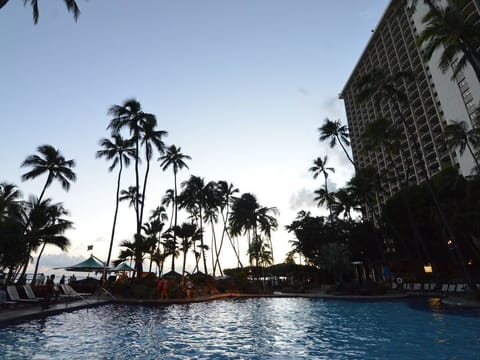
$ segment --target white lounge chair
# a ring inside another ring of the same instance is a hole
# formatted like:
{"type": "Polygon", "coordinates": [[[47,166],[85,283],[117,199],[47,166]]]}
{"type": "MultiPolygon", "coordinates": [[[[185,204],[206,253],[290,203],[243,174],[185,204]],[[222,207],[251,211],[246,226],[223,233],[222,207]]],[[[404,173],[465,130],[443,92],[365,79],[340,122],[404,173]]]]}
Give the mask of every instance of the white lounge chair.
{"type": "Polygon", "coordinates": [[[448,292],[455,292],[456,286],[456,284],[450,284],[448,287],[448,292]]]}
{"type": "Polygon", "coordinates": [[[93,294],[89,293],[86,293],[78,292],[74,289],[68,284],[62,284],[60,285],[63,291],[66,295],[79,297],[83,298],[85,296],[89,296],[93,294]]]}
{"type": "Polygon", "coordinates": [[[15,302],[17,301],[11,301],[7,300],[6,292],[4,290],[0,290],[0,306],[12,306],[19,303],[15,302]]]}
{"type": "Polygon", "coordinates": [[[25,294],[26,294],[28,299],[39,300],[44,300],[44,298],[42,297],[37,297],[34,292],[30,285],[28,284],[24,285],[23,284],[24,291],[25,289],[25,294]]]}
{"type": "Polygon", "coordinates": [[[460,283],[456,285],[456,291],[457,293],[461,293],[465,292],[466,287],[467,289],[467,284],[460,284],[460,283]]]}
{"type": "Polygon", "coordinates": [[[447,292],[448,290],[449,285],[447,284],[442,284],[441,291],[443,292],[447,292]]]}
{"type": "Polygon", "coordinates": [[[30,299],[26,299],[20,298],[20,297],[17,290],[15,286],[7,286],[6,290],[10,299],[10,300],[18,302],[29,303],[36,303],[40,300],[30,299]]]}
{"type": "Polygon", "coordinates": [[[419,283],[414,283],[413,286],[413,290],[416,291],[420,291],[421,289],[421,284],[419,283]]]}

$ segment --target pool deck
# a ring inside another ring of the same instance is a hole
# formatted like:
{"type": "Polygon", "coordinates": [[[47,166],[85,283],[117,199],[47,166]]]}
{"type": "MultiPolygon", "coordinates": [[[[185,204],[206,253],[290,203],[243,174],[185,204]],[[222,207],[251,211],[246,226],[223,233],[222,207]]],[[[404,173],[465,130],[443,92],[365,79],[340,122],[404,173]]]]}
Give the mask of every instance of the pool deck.
{"type": "MultiPolygon", "coordinates": [[[[187,299],[183,298],[179,299],[144,299],[114,298],[106,296],[92,296],[65,301],[64,299],[53,302],[48,309],[42,309],[40,304],[18,304],[5,308],[0,309],[0,326],[23,321],[34,318],[44,317],[85,308],[89,308],[109,303],[137,304],[150,305],[167,305],[197,303],[232,298],[257,298],[261,297],[276,298],[307,298],[330,299],[336,299],[358,301],[391,301],[399,299],[404,299],[412,295],[405,293],[394,293],[376,296],[348,295],[333,295],[322,292],[302,293],[276,293],[270,294],[225,293],[187,299]]],[[[449,297],[441,299],[443,303],[451,306],[480,307],[480,303],[461,297],[449,297]]]]}

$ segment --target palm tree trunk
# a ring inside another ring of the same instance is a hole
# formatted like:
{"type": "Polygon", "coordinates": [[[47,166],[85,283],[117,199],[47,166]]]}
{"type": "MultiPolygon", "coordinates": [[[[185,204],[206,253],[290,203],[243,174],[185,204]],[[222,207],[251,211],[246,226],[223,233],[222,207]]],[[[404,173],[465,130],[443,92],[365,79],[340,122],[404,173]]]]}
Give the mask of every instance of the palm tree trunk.
{"type": "Polygon", "coordinates": [[[468,139],[466,143],[470,153],[474,160],[476,164],[478,169],[480,169],[480,165],[478,160],[472,148],[471,147],[470,143],[468,141],[468,139]]]}
{"type": "Polygon", "coordinates": [[[205,254],[204,242],[203,237],[203,225],[202,210],[202,206],[200,206],[199,209],[200,224],[200,228],[201,234],[200,233],[201,249],[205,274],[206,275],[208,274],[207,269],[207,264],[205,254]]]}
{"type": "Polygon", "coordinates": [[[111,238],[109,248],[109,250],[106,263],[106,267],[108,267],[110,263],[112,248],[113,248],[113,244],[116,226],[117,217],[118,215],[119,201],[119,197],[121,181],[121,176],[123,168],[123,162],[120,156],[120,164],[118,176],[117,180],[116,201],[113,223],[112,227],[111,238]]]}
{"type": "Polygon", "coordinates": [[[188,247],[186,243],[188,241],[185,239],[183,239],[183,249],[184,257],[183,255],[182,273],[182,289],[184,285],[184,281],[185,277],[184,277],[186,265],[186,260],[188,249],[188,247]]]}
{"type": "Polygon", "coordinates": [[[338,136],[336,136],[338,142],[342,148],[349,161],[351,162],[355,169],[356,167],[356,165],[346,150],[338,136]]]}
{"type": "Polygon", "coordinates": [[[140,215],[140,197],[138,196],[139,188],[139,135],[137,130],[135,133],[136,142],[135,143],[136,150],[135,155],[135,173],[136,187],[137,195],[135,199],[136,227],[135,243],[137,243],[135,250],[135,268],[137,272],[137,278],[141,278],[143,270],[142,257],[142,249],[138,246],[140,241],[141,228],[140,215]]]}
{"type": "Polygon", "coordinates": [[[43,244],[40,252],[37,258],[37,260],[33,276],[32,280],[32,284],[35,284],[36,277],[38,272],[39,262],[44,250],[46,246],[46,242],[43,242],[43,244]]]}
{"type": "Polygon", "coordinates": [[[141,205],[141,207],[139,219],[140,224],[142,224],[143,220],[144,207],[145,203],[145,198],[147,183],[148,176],[149,174],[150,162],[148,158],[147,159],[147,163],[144,180],[144,183],[142,191],[142,198],[141,196],[142,201],[140,205],[141,205]]]}

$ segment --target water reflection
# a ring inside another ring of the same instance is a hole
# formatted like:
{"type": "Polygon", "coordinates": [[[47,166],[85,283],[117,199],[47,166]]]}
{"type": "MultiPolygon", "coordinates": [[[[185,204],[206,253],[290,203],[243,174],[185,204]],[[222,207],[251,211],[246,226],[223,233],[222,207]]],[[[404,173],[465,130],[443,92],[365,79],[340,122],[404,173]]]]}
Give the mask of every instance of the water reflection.
{"type": "Polygon", "coordinates": [[[0,329],[0,359],[55,359],[59,358],[78,359],[92,358],[99,359],[208,359],[266,359],[270,358],[301,359],[353,359],[386,358],[393,359],[416,358],[449,358],[475,359],[480,351],[480,317],[458,317],[445,312],[438,300],[406,302],[373,302],[325,301],[313,299],[243,299],[163,307],[148,307],[121,305],[109,305],[88,310],[77,311],[0,329]],[[429,353],[425,356],[425,349],[429,349],[429,353]]]}

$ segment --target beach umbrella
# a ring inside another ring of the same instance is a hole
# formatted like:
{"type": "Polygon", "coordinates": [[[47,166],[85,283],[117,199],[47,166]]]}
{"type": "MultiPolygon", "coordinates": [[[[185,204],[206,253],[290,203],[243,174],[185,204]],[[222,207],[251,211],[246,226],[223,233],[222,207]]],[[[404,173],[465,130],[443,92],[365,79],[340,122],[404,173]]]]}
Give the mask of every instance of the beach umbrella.
{"type": "Polygon", "coordinates": [[[64,269],[68,271],[83,272],[100,272],[104,271],[105,267],[105,263],[100,260],[94,256],[92,254],[89,258],[77,264],[65,267],[57,268],[55,269],[64,269]]]}
{"type": "Polygon", "coordinates": [[[112,269],[108,271],[114,272],[131,271],[135,271],[135,269],[134,269],[124,262],[120,264],[113,269],[112,269]]]}

